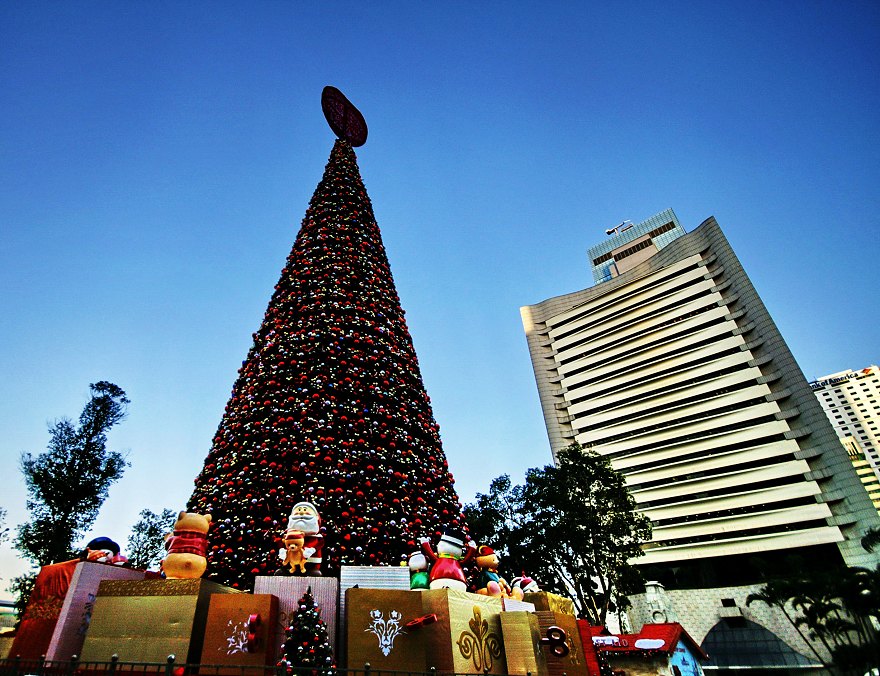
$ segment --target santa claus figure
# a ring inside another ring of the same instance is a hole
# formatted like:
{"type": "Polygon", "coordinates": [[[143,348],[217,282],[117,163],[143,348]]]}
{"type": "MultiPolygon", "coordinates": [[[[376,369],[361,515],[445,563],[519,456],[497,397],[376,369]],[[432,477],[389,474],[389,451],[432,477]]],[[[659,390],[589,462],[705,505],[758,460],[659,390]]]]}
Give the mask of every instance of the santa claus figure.
{"type": "Polygon", "coordinates": [[[302,535],[302,554],[305,559],[305,574],[311,576],[321,576],[322,551],[324,543],[324,539],[321,533],[321,519],[316,507],[311,502],[298,502],[292,509],[287,526],[287,532],[300,531],[302,535]]]}
{"type": "Polygon", "coordinates": [[[429,585],[430,589],[437,589],[448,588],[467,591],[467,582],[462,567],[473,557],[477,550],[476,545],[472,540],[468,540],[465,547],[465,536],[462,531],[455,529],[446,529],[438,542],[436,554],[431,548],[429,538],[421,538],[421,548],[425,555],[432,563],[429,585]]]}

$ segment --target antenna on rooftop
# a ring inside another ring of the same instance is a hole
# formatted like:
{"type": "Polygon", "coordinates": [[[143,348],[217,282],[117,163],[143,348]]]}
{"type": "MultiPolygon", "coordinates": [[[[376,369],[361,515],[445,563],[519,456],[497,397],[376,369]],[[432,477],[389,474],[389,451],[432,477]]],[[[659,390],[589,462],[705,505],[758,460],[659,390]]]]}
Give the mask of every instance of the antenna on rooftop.
{"type": "Polygon", "coordinates": [[[605,232],[608,236],[619,234],[633,227],[633,224],[631,220],[628,219],[623,221],[615,227],[607,229],[605,232]]]}

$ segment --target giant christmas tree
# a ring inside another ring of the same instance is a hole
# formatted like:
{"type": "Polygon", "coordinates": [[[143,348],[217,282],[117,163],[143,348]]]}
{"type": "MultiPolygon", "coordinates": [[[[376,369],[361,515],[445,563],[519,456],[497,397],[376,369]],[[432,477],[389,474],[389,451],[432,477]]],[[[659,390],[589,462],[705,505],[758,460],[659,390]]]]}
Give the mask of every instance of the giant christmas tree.
{"type": "Polygon", "coordinates": [[[208,577],[247,590],[256,575],[271,575],[279,564],[277,552],[290,509],[299,501],[310,501],[319,508],[324,530],[323,575],[334,574],[341,564],[395,565],[417,546],[420,535],[433,536],[445,525],[461,525],[460,506],[448,468],[372,207],[361,179],[350,139],[337,139],[259,329],[241,369],[187,509],[213,515],[214,526],[208,540],[208,577]]]}

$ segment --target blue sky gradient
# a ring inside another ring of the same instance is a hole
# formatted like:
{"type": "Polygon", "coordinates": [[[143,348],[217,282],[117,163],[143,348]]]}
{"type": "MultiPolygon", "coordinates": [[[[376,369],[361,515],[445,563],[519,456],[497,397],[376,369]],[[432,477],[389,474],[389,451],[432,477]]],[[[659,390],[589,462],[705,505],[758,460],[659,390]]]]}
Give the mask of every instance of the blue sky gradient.
{"type": "MultiPolygon", "coordinates": [[[[110,435],[112,448],[129,450],[130,469],[111,493],[94,532],[124,542],[140,508],[184,507],[231,389],[332,147],[333,137],[320,112],[320,92],[327,83],[337,86],[365,113],[370,140],[357,152],[461,498],[467,502],[501,472],[521,479],[524,469],[551,461],[518,308],[592,284],[585,250],[623,219],[638,221],[671,206],[688,231],[715,215],[809,379],[876,363],[880,178],[880,5],[872,2],[369,3],[195,2],[0,3],[0,298],[2,370],[0,397],[2,499],[12,527],[24,520],[24,487],[17,470],[19,453],[45,450],[47,421],[79,415],[91,382],[110,379],[133,399],[129,418],[110,435]]],[[[0,549],[0,578],[7,580],[24,568],[7,544],[0,549]]]]}

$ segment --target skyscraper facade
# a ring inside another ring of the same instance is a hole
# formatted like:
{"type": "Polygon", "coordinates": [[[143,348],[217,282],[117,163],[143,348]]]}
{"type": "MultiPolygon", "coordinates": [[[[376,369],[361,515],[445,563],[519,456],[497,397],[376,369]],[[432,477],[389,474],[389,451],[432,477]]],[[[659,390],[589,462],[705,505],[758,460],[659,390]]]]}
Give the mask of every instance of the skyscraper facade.
{"type": "Polygon", "coordinates": [[[870,464],[859,443],[856,439],[850,436],[847,436],[840,439],[849,456],[855,470],[858,476],[876,509],[880,512],[880,480],[877,476],[874,468],[870,464]]]}
{"type": "Polygon", "coordinates": [[[851,437],[856,441],[875,472],[880,476],[880,405],[880,367],[873,365],[857,371],[847,370],[822,377],[809,384],[836,432],[841,439],[851,437]]]}
{"type": "Polygon", "coordinates": [[[861,549],[859,538],[868,527],[880,525],[879,518],[853,467],[786,344],[714,218],[686,234],[670,209],[628,229],[619,228],[610,240],[589,250],[596,286],[521,308],[521,313],[553,454],[575,441],[611,458],[613,466],[623,472],[640,511],[652,518],[654,534],[639,562],[646,574],[678,599],[676,612],[693,636],[705,637],[720,619],[743,607],[746,595],[761,581],[752,563],[756,555],[771,564],[794,552],[829,564],[872,565],[878,557],[861,549]]]}

